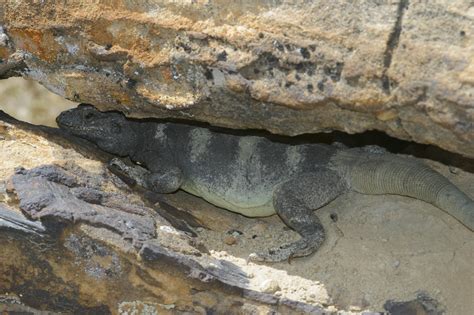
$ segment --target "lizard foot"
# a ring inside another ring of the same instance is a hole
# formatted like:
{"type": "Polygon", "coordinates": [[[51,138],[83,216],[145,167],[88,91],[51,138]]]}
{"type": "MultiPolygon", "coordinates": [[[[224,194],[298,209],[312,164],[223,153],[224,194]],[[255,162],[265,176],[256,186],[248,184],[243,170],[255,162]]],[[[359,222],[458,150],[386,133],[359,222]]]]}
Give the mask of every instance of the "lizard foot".
{"type": "Polygon", "coordinates": [[[131,186],[139,185],[146,188],[147,187],[147,183],[145,179],[150,174],[148,170],[138,165],[133,164],[129,159],[113,158],[108,165],[109,170],[120,178],[126,183],[131,186]]]}
{"type": "Polygon", "coordinates": [[[176,167],[167,167],[166,172],[160,173],[156,172],[152,172],[139,165],[134,164],[130,159],[114,158],[109,163],[109,170],[119,177],[130,186],[135,186],[137,185],[157,193],[170,193],[176,191],[180,186],[182,182],[182,178],[180,169],[176,167]]]}
{"type": "Polygon", "coordinates": [[[286,261],[290,262],[292,258],[301,257],[307,256],[317,251],[323,242],[325,238],[323,233],[317,233],[307,237],[303,238],[295,242],[287,244],[282,245],[278,247],[272,248],[264,252],[254,253],[250,254],[247,261],[258,262],[277,262],[286,261]]]}

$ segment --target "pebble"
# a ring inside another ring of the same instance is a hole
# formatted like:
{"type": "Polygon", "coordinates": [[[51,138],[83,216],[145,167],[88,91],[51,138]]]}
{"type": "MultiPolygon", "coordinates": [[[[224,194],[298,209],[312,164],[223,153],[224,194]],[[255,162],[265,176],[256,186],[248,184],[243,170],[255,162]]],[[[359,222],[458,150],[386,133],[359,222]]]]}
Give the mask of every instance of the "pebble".
{"type": "Polygon", "coordinates": [[[227,234],[232,236],[234,237],[238,237],[244,234],[243,233],[243,232],[234,229],[232,230],[227,231],[227,234]]]}
{"type": "Polygon", "coordinates": [[[5,189],[7,193],[13,193],[15,192],[15,188],[11,179],[7,181],[6,180],[5,189]]]}
{"type": "Polygon", "coordinates": [[[350,312],[351,311],[359,312],[363,309],[359,306],[351,305],[349,308],[350,312]]]}
{"type": "Polygon", "coordinates": [[[273,279],[266,279],[268,280],[264,280],[260,285],[260,290],[265,293],[275,293],[275,292],[280,290],[280,287],[277,281],[273,279]]]}
{"type": "Polygon", "coordinates": [[[224,243],[228,245],[235,245],[237,242],[237,238],[232,235],[229,235],[224,238],[224,243]]]}

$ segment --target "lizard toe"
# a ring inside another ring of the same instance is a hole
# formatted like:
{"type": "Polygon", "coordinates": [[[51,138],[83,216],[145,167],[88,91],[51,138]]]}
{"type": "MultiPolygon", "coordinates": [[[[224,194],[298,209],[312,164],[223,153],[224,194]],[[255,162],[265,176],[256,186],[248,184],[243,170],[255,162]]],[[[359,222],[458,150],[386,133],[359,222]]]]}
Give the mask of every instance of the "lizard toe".
{"type": "Polygon", "coordinates": [[[319,235],[312,235],[312,236],[303,238],[295,242],[282,245],[278,247],[272,248],[266,251],[257,253],[253,253],[248,256],[248,261],[257,262],[277,262],[286,261],[290,262],[291,259],[297,257],[302,257],[307,256],[317,251],[325,239],[319,235]]]}

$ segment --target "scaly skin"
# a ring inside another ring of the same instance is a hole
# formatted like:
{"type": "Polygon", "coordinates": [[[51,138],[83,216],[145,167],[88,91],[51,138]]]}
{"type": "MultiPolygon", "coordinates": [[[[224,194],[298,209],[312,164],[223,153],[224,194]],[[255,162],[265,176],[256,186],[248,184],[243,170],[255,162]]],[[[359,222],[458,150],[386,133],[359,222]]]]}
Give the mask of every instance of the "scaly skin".
{"type": "Polygon", "coordinates": [[[75,135],[90,140],[107,152],[139,162],[147,168],[147,172],[135,170],[115,160],[114,165],[135,178],[137,182],[158,193],[169,193],[181,189],[198,196],[217,206],[251,217],[267,216],[277,213],[286,224],[301,235],[301,240],[265,252],[251,255],[250,259],[256,261],[280,261],[293,257],[306,256],[318,250],[325,238],[324,229],[313,210],[321,207],[351,189],[361,193],[374,194],[399,194],[426,201],[449,213],[472,231],[474,227],[474,202],[440,174],[414,159],[396,156],[374,148],[341,150],[331,146],[319,144],[305,144],[293,145],[255,136],[242,136],[236,132],[225,132],[182,124],[129,120],[117,112],[100,112],[90,105],[82,105],[63,113],[57,119],[58,125],[75,135]]]}

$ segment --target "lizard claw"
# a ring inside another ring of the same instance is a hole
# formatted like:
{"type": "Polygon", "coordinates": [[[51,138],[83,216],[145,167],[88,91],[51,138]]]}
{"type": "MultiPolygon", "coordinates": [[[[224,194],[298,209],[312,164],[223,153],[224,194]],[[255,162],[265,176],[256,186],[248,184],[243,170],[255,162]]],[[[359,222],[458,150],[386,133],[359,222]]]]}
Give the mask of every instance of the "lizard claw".
{"type": "Polygon", "coordinates": [[[246,261],[247,265],[249,262],[263,262],[264,260],[262,256],[257,253],[252,253],[247,257],[246,261]]]}
{"type": "Polygon", "coordinates": [[[253,253],[249,255],[247,261],[256,262],[267,262],[272,263],[286,261],[290,261],[292,257],[299,256],[297,252],[300,249],[293,245],[297,242],[291,244],[287,244],[277,248],[272,248],[265,252],[253,253]]]}
{"type": "Polygon", "coordinates": [[[286,261],[291,264],[292,259],[298,257],[302,257],[307,256],[317,251],[323,242],[325,237],[318,234],[311,235],[313,236],[303,238],[295,242],[283,245],[279,247],[273,248],[265,252],[255,253],[250,254],[246,262],[270,262],[272,263],[286,261]]]}

